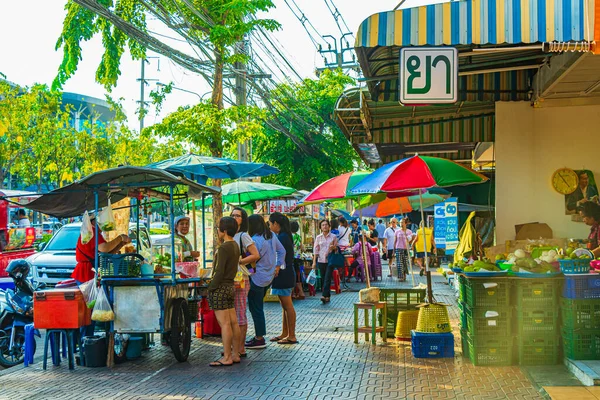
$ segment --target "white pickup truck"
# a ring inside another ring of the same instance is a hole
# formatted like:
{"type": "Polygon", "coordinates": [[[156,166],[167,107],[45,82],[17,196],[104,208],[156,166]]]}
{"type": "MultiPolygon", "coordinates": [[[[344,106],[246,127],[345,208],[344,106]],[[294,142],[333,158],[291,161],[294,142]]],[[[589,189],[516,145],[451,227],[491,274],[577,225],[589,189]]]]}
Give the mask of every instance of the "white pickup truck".
{"type": "MultiPolygon", "coordinates": [[[[55,286],[58,282],[69,279],[76,265],[75,252],[76,245],[80,234],[81,223],[71,223],[62,227],[41,250],[26,259],[32,264],[31,276],[34,282],[44,283],[49,287],[55,286]]],[[[140,234],[141,250],[151,250],[152,245],[148,231],[144,225],[140,225],[140,234]]],[[[129,235],[132,239],[134,246],[137,239],[136,230],[138,226],[134,223],[130,223],[129,230],[129,235]]]]}

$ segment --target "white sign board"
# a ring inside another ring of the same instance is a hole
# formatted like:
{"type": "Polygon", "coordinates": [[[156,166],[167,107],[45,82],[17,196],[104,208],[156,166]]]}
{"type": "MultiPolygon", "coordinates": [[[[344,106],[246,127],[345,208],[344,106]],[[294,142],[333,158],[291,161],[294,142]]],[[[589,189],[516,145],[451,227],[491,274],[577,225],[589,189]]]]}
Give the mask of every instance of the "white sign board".
{"type": "Polygon", "coordinates": [[[400,52],[400,92],[399,101],[403,104],[426,104],[455,103],[458,99],[458,52],[456,48],[438,47],[431,47],[427,48],[402,48],[400,52]]]}

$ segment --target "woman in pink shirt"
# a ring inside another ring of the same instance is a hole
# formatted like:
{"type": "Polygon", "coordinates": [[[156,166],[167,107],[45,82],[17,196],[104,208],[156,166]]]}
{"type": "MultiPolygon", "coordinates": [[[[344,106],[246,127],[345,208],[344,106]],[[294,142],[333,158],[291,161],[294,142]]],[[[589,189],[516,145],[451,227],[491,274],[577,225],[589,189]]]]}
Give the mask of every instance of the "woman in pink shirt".
{"type": "Polygon", "coordinates": [[[321,234],[316,237],[313,252],[313,263],[312,267],[315,271],[318,265],[321,274],[322,292],[323,295],[321,299],[322,303],[328,303],[330,300],[330,290],[333,267],[328,266],[328,255],[337,247],[337,237],[330,232],[331,228],[330,222],[327,220],[322,220],[320,223],[321,234]]]}
{"type": "Polygon", "coordinates": [[[408,273],[409,259],[408,249],[410,249],[413,241],[415,239],[413,232],[409,229],[407,229],[407,219],[403,218],[401,221],[401,227],[395,233],[395,239],[394,246],[397,263],[399,281],[406,281],[406,274],[408,273]]]}

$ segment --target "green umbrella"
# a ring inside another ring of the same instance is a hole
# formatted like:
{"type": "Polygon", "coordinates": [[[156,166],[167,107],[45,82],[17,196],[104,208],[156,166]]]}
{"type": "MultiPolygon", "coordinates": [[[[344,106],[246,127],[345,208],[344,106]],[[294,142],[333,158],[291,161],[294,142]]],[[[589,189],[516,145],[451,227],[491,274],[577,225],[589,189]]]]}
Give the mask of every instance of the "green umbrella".
{"type": "MultiPolygon", "coordinates": [[[[296,189],[279,185],[246,181],[238,181],[229,184],[223,185],[221,189],[223,203],[228,203],[243,204],[256,201],[268,200],[290,195],[296,192],[296,189]]],[[[207,207],[212,205],[212,197],[206,197],[204,204],[207,207]]],[[[201,208],[202,204],[201,201],[196,201],[196,206],[201,208]]]]}

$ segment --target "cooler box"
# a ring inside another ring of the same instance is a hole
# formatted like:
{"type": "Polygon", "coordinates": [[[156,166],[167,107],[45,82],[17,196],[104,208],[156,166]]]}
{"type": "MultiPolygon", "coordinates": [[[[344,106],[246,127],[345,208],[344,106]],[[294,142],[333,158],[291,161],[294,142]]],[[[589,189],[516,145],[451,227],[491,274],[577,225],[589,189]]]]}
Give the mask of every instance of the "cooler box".
{"type": "Polygon", "coordinates": [[[76,329],[91,324],[91,310],[87,308],[82,292],[78,289],[56,289],[50,290],[38,291],[34,293],[34,326],[38,329],[76,329]]]}

